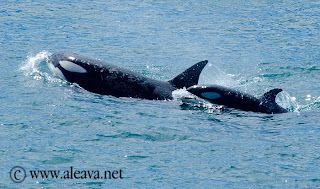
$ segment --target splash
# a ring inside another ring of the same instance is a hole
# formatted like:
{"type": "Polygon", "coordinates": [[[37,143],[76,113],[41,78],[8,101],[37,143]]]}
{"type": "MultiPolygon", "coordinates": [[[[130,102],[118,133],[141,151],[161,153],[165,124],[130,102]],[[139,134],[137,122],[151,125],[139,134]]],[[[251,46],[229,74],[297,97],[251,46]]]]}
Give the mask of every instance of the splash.
{"type": "Polygon", "coordinates": [[[23,72],[26,76],[30,76],[35,80],[39,80],[43,79],[46,81],[58,83],[64,83],[64,81],[60,79],[53,76],[50,71],[47,63],[48,57],[52,54],[46,51],[42,51],[40,52],[34,56],[28,56],[27,60],[24,61],[20,67],[19,70],[23,72]]]}
{"type": "MultiPolygon", "coordinates": [[[[238,86],[238,82],[234,79],[234,75],[226,73],[216,66],[213,66],[213,65],[209,63],[201,72],[198,84],[208,85],[211,84],[215,84],[229,87],[233,87],[238,86]]],[[[195,96],[187,91],[186,88],[182,88],[184,89],[178,89],[172,92],[173,97],[175,100],[179,100],[185,98],[185,97],[190,98],[194,98],[195,96]]]]}
{"type": "Polygon", "coordinates": [[[284,92],[279,93],[276,98],[276,102],[281,106],[286,109],[293,112],[299,112],[301,108],[299,104],[297,103],[296,98],[297,97],[292,97],[288,92],[282,91],[284,92]]]}
{"type": "MultiPolygon", "coordinates": [[[[50,53],[46,51],[42,51],[35,56],[29,56],[25,62],[24,62],[20,68],[20,70],[24,71],[26,75],[37,76],[37,77],[41,77],[41,73],[39,69],[39,67],[40,63],[46,60],[47,60],[50,55],[50,53]]],[[[36,77],[35,79],[37,79],[36,77]]]]}
{"type": "Polygon", "coordinates": [[[186,88],[182,88],[184,89],[180,89],[174,90],[172,93],[172,97],[173,95],[174,100],[178,100],[186,97],[191,98],[195,96],[193,95],[186,90],[186,88]]]}
{"type": "Polygon", "coordinates": [[[208,64],[204,69],[201,74],[199,80],[199,84],[217,84],[222,86],[231,87],[236,87],[240,84],[239,83],[235,78],[235,75],[226,73],[216,66],[211,65],[213,64],[208,64]]]}

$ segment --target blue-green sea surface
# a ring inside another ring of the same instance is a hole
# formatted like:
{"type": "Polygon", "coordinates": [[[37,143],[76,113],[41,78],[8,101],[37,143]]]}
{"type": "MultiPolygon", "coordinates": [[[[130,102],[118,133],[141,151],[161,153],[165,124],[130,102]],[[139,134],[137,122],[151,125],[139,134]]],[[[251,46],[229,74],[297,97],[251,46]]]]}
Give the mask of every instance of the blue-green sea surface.
{"type": "Polygon", "coordinates": [[[0,188],[320,188],[320,4],[318,0],[230,1],[198,1],[194,0],[160,1],[138,0],[130,1],[67,1],[11,0],[1,2],[0,13],[0,160],[0,188]],[[241,90],[258,97],[274,87],[283,89],[276,99],[279,104],[289,110],[289,113],[272,115],[242,111],[214,105],[204,101],[183,106],[182,98],[191,95],[184,89],[174,91],[174,100],[164,101],[123,98],[94,94],[55,76],[49,69],[47,63],[48,56],[59,51],[67,51],[102,60],[158,80],[169,80],[197,62],[208,59],[209,63],[200,76],[200,84],[217,84],[241,90]],[[74,171],[97,170],[101,172],[107,170],[118,172],[113,179],[75,178],[67,174],[72,166],[74,171]],[[60,170],[64,178],[32,178],[32,170],[60,170]],[[9,173],[14,166],[22,166],[26,172],[26,179],[19,184],[12,181],[23,178],[23,172],[9,173]]]}

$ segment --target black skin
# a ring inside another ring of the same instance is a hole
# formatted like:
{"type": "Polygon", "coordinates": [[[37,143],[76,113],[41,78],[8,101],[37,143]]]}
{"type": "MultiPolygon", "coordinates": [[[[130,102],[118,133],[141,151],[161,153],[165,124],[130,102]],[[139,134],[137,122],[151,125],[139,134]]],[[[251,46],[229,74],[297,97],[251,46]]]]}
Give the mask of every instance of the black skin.
{"type": "Polygon", "coordinates": [[[229,107],[246,111],[259,112],[270,114],[280,113],[284,113],[288,112],[287,110],[278,105],[275,101],[276,95],[282,91],[282,89],[275,89],[271,90],[263,95],[262,97],[258,98],[240,91],[232,89],[217,85],[202,85],[198,86],[192,86],[186,90],[199,97],[207,100],[215,104],[224,105],[229,107]],[[206,92],[213,92],[219,94],[221,97],[214,99],[207,98],[201,95],[206,92]]]}
{"type": "Polygon", "coordinates": [[[154,100],[161,100],[172,99],[172,92],[173,90],[185,87],[187,88],[198,83],[200,73],[207,63],[209,61],[202,61],[194,65],[170,81],[160,81],[152,79],[129,70],[101,61],[84,57],[71,53],[57,53],[52,55],[48,58],[48,62],[60,70],[68,81],[72,83],[76,83],[83,88],[91,92],[106,95],[111,95],[117,97],[129,97],[154,100]],[[81,73],[71,72],[63,68],[59,63],[61,61],[69,61],[80,66],[85,69],[88,73],[81,73]]]}

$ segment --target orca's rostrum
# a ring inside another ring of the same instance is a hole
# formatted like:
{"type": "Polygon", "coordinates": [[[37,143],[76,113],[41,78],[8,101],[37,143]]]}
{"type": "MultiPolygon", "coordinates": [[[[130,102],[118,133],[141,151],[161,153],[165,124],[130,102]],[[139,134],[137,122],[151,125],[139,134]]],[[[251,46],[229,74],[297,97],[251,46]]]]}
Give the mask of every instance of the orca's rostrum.
{"type": "Polygon", "coordinates": [[[189,87],[198,84],[200,73],[208,62],[207,60],[199,62],[195,64],[171,80],[167,81],[161,81],[155,80],[129,70],[101,61],[81,56],[71,53],[56,53],[48,57],[48,63],[51,70],[57,75],[72,83],[76,83],[81,87],[91,92],[106,95],[110,95],[118,97],[131,97],[135,98],[163,100],[168,99],[172,99],[172,91],[184,87],[188,88],[189,87]]]}

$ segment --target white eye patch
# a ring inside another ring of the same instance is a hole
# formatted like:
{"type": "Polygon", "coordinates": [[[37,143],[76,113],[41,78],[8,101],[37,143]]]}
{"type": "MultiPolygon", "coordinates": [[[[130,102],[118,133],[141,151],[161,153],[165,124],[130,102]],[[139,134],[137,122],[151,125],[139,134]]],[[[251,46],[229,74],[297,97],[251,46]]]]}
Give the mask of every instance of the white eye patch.
{"type": "Polygon", "coordinates": [[[85,69],[82,67],[72,62],[68,61],[61,61],[59,62],[62,67],[66,70],[70,72],[83,73],[87,73],[86,69],[85,69]]]}
{"type": "Polygon", "coordinates": [[[220,94],[213,92],[205,92],[201,94],[201,96],[208,99],[213,99],[211,100],[219,98],[222,96],[220,94]]]}

